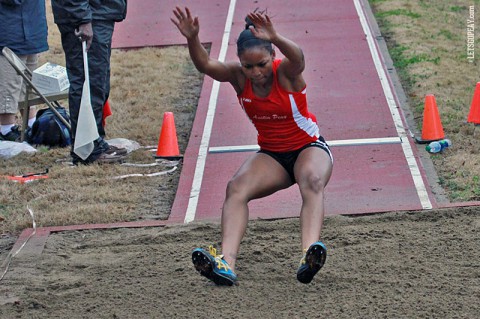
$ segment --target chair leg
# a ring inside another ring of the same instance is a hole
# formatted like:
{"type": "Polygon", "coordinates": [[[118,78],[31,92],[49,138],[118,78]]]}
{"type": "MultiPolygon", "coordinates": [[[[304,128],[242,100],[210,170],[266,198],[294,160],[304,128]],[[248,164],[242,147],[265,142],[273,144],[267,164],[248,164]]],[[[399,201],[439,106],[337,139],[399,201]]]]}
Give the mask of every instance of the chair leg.
{"type": "Polygon", "coordinates": [[[31,90],[27,84],[27,88],[25,94],[25,108],[21,111],[23,111],[22,116],[22,121],[21,132],[21,140],[22,142],[25,141],[26,137],[26,130],[28,126],[29,115],[30,111],[30,107],[29,103],[28,98],[30,94],[31,90]]]}

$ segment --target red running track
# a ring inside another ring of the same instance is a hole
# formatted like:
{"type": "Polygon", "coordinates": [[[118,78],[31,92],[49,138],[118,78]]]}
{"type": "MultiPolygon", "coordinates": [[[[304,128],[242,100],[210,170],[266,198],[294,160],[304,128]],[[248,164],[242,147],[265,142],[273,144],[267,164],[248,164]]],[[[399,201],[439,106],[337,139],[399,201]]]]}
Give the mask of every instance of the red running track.
{"type": "MultiPolygon", "coordinates": [[[[184,0],[181,5],[188,5],[201,20],[201,40],[211,44],[211,56],[219,58],[224,34],[229,37],[224,46],[227,60],[235,60],[235,41],[242,28],[245,15],[254,8],[267,8],[279,31],[301,45],[306,55],[307,68],[304,74],[308,84],[309,107],[317,116],[322,134],[330,142],[335,159],[334,172],[326,191],[326,215],[343,214],[359,214],[406,210],[415,210],[439,207],[428,185],[413,141],[405,132],[405,122],[400,110],[375,39],[371,33],[365,0],[239,0],[235,3],[231,0],[184,0]],[[230,11],[232,15],[231,23],[227,23],[230,11]]],[[[251,152],[209,152],[211,148],[250,146],[256,143],[255,131],[238,104],[233,89],[225,84],[218,85],[218,97],[215,93],[216,84],[210,79],[205,77],[189,143],[186,150],[179,187],[169,220],[165,221],[144,221],[109,224],[78,225],[24,230],[11,250],[16,252],[28,241],[21,253],[36,256],[40,255],[50,233],[73,230],[160,226],[197,220],[219,220],[226,185],[229,179],[251,152]]],[[[126,48],[186,44],[184,40],[170,21],[171,11],[178,1],[166,0],[129,0],[127,20],[116,25],[113,42],[115,48],[126,48]]],[[[278,218],[298,216],[301,203],[298,191],[295,186],[271,196],[251,202],[251,218],[278,218]]],[[[442,207],[479,206],[480,202],[443,204],[442,207]]]]}
{"type": "MultiPolygon", "coordinates": [[[[299,44],[304,50],[307,68],[304,74],[306,80],[310,111],[317,115],[321,133],[331,144],[335,160],[333,176],[326,190],[326,214],[359,214],[403,210],[429,209],[437,206],[426,181],[423,170],[410,137],[406,134],[404,121],[375,40],[372,35],[363,0],[306,0],[293,2],[288,0],[198,1],[182,1],[182,6],[187,5],[195,15],[199,15],[201,30],[200,39],[211,44],[211,57],[218,58],[222,49],[226,50],[226,60],[236,60],[236,38],[243,28],[245,14],[256,8],[267,8],[278,31],[299,44]],[[349,140],[349,146],[336,145],[345,140],[349,140]],[[221,42],[225,34],[228,41],[221,42]]],[[[180,183],[170,218],[172,222],[219,219],[227,182],[252,151],[232,152],[228,151],[210,152],[212,147],[239,147],[256,144],[256,132],[239,105],[233,89],[227,83],[216,84],[207,76],[204,81],[191,136],[185,154],[180,183]]],[[[176,1],[132,0],[128,4],[127,20],[118,24],[114,34],[114,47],[121,48],[168,45],[186,43],[170,20],[176,1]]],[[[281,218],[298,216],[301,204],[298,187],[294,186],[269,197],[250,202],[250,218],[281,218]]]]}

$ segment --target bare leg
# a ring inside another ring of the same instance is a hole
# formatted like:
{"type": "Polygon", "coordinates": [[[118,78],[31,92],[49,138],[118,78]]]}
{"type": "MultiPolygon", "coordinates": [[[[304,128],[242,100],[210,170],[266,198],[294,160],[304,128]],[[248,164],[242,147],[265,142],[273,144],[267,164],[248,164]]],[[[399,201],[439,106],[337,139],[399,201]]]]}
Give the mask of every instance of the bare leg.
{"type": "Polygon", "coordinates": [[[268,155],[261,153],[256,153],[245,162],[231,180],[229,181],[226,192],[226,198],[223,206],[222,217],[222,252],[226,261],[228,262],[232,270],[234,270],[240,243],[245,233],[249,217],[248,204],[250,200],[267,196],[279,190],[289,187],[292,183],[285,169],[276,161],[268,155]]]}
{"type": "Polygon", "coordinates": [[[320,239],[321,230],[323,225],[324,211],[324,189],[330,178],[333,166],[329,156],[324,150],[316,147],[309,147],[301,152],[296,162],[294,169],[295,177],[299,186],[303,202],[300,215],[302,238],[302,249],[306,249],[312,244],[320,239]]]}
{"type": "Polygon", "coordinates": [[[5,114],[0,114],[0,125],[6,125],[15,124],[16,120],[16,114],[8,113],[3,113],[5,114]]]}

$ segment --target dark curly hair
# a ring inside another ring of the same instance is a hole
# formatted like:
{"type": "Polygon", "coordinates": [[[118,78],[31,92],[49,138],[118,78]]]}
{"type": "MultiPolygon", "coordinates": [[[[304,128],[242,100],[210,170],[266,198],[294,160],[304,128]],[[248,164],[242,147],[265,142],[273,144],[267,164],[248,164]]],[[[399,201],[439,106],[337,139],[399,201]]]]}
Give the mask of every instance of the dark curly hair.
{"type": "Polygon", "coordinates": [[[247,17],[245,19],[246,24],[245,25],[245,29],[240,34],[237,40],[237,55],[239,56],[246,50],[251,48],[258,47],[265,48],[270,54],[274,51],[271,42],[264,40],[258,38],[254,36],[251,30],[254,26],[253,22],[247,17]]]}

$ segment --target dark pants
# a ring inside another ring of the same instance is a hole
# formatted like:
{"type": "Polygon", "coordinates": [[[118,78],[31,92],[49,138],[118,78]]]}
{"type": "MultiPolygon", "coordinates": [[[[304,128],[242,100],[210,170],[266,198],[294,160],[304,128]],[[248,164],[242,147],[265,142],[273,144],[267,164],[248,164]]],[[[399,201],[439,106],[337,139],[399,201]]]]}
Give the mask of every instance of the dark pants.
{"type": "MultiPolygon", "coordinates": [[[[101,140],[95,143],[95,148],[91,155],[97,155],[104,151],[105,144],[102,140],[105,135],[105,131],[102,124],[103,108],[105,103],[108,98],[110,90],[110,66],[111,44],[115,21],[92,21],[93,35],[94,33],[93,41],[88,52],[88,60],[90,81],[91,103],[96,121],[97,127],[101,140]]],[[[72,146],[75,137],[84,81],[84,71],[82,47],[82,43],[74,33],[75,28],[70,25],[58,25],[61,34],[62,44],[65,54],[67,72],[70,84],[69,95],[69,105],[72,133],[72,146]]]]}

